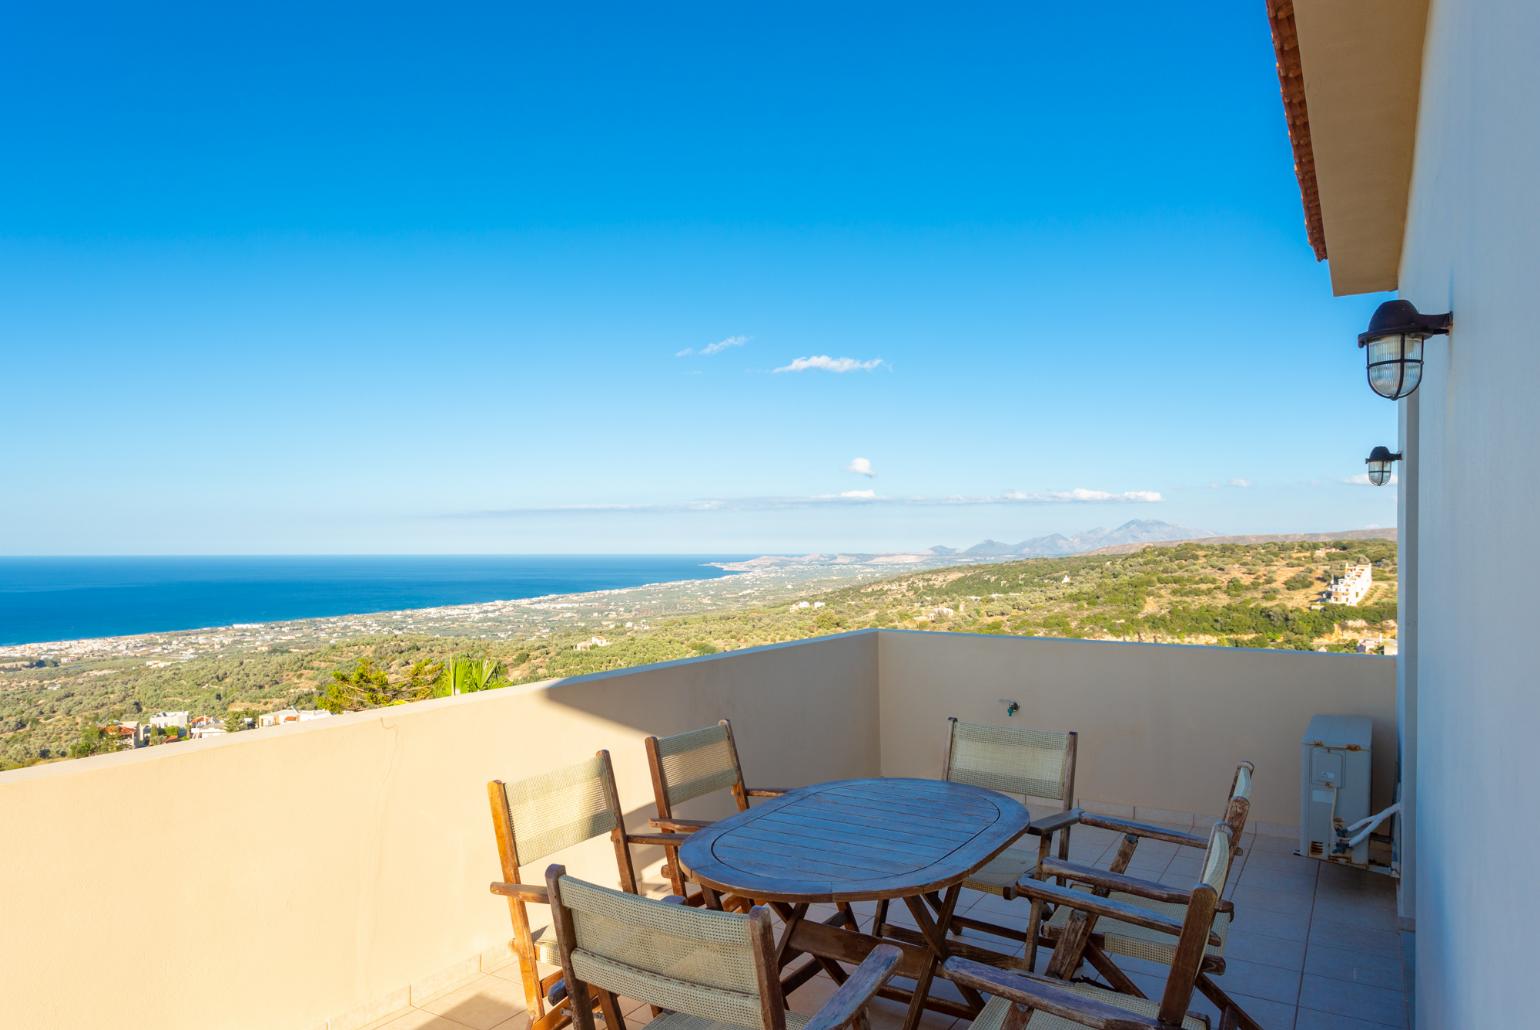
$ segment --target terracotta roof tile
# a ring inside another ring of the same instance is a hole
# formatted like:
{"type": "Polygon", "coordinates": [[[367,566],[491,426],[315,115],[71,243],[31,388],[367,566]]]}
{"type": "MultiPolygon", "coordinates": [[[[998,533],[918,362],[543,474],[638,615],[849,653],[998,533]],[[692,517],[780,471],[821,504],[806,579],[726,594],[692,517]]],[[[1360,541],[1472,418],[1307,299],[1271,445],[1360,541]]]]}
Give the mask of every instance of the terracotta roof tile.
{"type": "Polygon", "coordinates": [[[1327,253],[1323,222],[1311,140],[1310,129],[1295,21],[1293,0],[1266,0],[1277,63],[1277,68],[1287,125],[1295,160],[1295,170],[1301,193],[1308,239],[1318,260],[1327,259],[1327,253]]]}

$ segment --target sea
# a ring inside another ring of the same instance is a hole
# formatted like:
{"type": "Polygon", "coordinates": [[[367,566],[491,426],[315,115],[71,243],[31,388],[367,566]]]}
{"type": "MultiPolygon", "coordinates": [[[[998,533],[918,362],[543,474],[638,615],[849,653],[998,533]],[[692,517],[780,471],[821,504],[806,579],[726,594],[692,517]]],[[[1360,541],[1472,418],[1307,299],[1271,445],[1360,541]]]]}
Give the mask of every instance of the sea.
{"type": "Polygon", "coordinates": [[[741,561],[748,555],[457,555],[425,556],[0,557],[0,645],[67,640],[476,603],[720,577],[733,574],[706,563],[741,561]]]}

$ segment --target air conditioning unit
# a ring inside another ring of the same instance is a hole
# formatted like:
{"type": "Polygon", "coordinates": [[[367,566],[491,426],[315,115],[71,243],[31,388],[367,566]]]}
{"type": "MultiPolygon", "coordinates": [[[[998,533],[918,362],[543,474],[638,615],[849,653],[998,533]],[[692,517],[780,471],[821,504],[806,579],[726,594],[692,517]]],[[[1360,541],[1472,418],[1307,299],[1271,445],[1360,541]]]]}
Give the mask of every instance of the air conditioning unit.
{"type": "Polygon", "coordinates": [[[1370,819],[1370,797],[1372,721],[1366,716],[1324,714],[1313,716],[1301,743],[1301,783],[1300,855],[1365,868],[1369,867],[1369,842],[1366,835],[1352,845],[1347,829],[1370,819]]]}

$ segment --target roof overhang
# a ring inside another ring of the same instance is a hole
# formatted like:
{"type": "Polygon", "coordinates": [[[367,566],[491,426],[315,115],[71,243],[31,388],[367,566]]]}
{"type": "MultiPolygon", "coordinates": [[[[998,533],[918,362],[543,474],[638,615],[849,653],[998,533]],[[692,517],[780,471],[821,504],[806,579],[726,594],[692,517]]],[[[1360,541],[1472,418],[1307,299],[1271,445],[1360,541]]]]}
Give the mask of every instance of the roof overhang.
{"type": "Polygon", "coordinates": [[[1427,4],[1425,0],[1268,0],[1280,81],[1310,242],[1318,259],[1329,259],[1333,293],[1343,295],[1396,289],[1412,170],[1427,4]]]}

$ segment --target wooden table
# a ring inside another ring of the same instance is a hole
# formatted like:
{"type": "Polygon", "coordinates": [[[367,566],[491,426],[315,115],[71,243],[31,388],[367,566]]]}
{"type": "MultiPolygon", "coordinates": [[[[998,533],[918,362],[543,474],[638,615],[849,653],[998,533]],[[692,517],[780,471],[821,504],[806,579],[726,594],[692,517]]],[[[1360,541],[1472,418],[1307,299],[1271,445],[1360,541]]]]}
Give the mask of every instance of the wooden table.
{"type": "Polygon", "coordinates": [[[788,992],[823,970],[839,983],[847,976],[841,964],[858,964],[881,940],[858,929],[849,902],[903,899],[920,929],[918,935],[895,928],[888,938],[905,952],[897,973],[916,981],[912,993],[888,987],[883,994],[910,1002],[904,1030],[913,1030],[926,1007],[959,1016],[975,1016],[984,1004],[978,992],[960,987],[966,1004],[928,995],[939,966],[954,953],[969,951],[947,936],[963,882],[1023,834],[1030,820],[1025,806],[995,791],[941,781],[913,779],[861,779],[831,782],[798,789],[695,832],[680,850],[680,864],[704,889],[709,904],[719,904],[719,895],[731,894],[770,904],[785,922],[778,955],[783,977],[790,962],[804,953],[814,958],[784,980],[788,992]],[[835,903],[841,913],[827,921],[805,919],[810,904],[835,903]]]}

